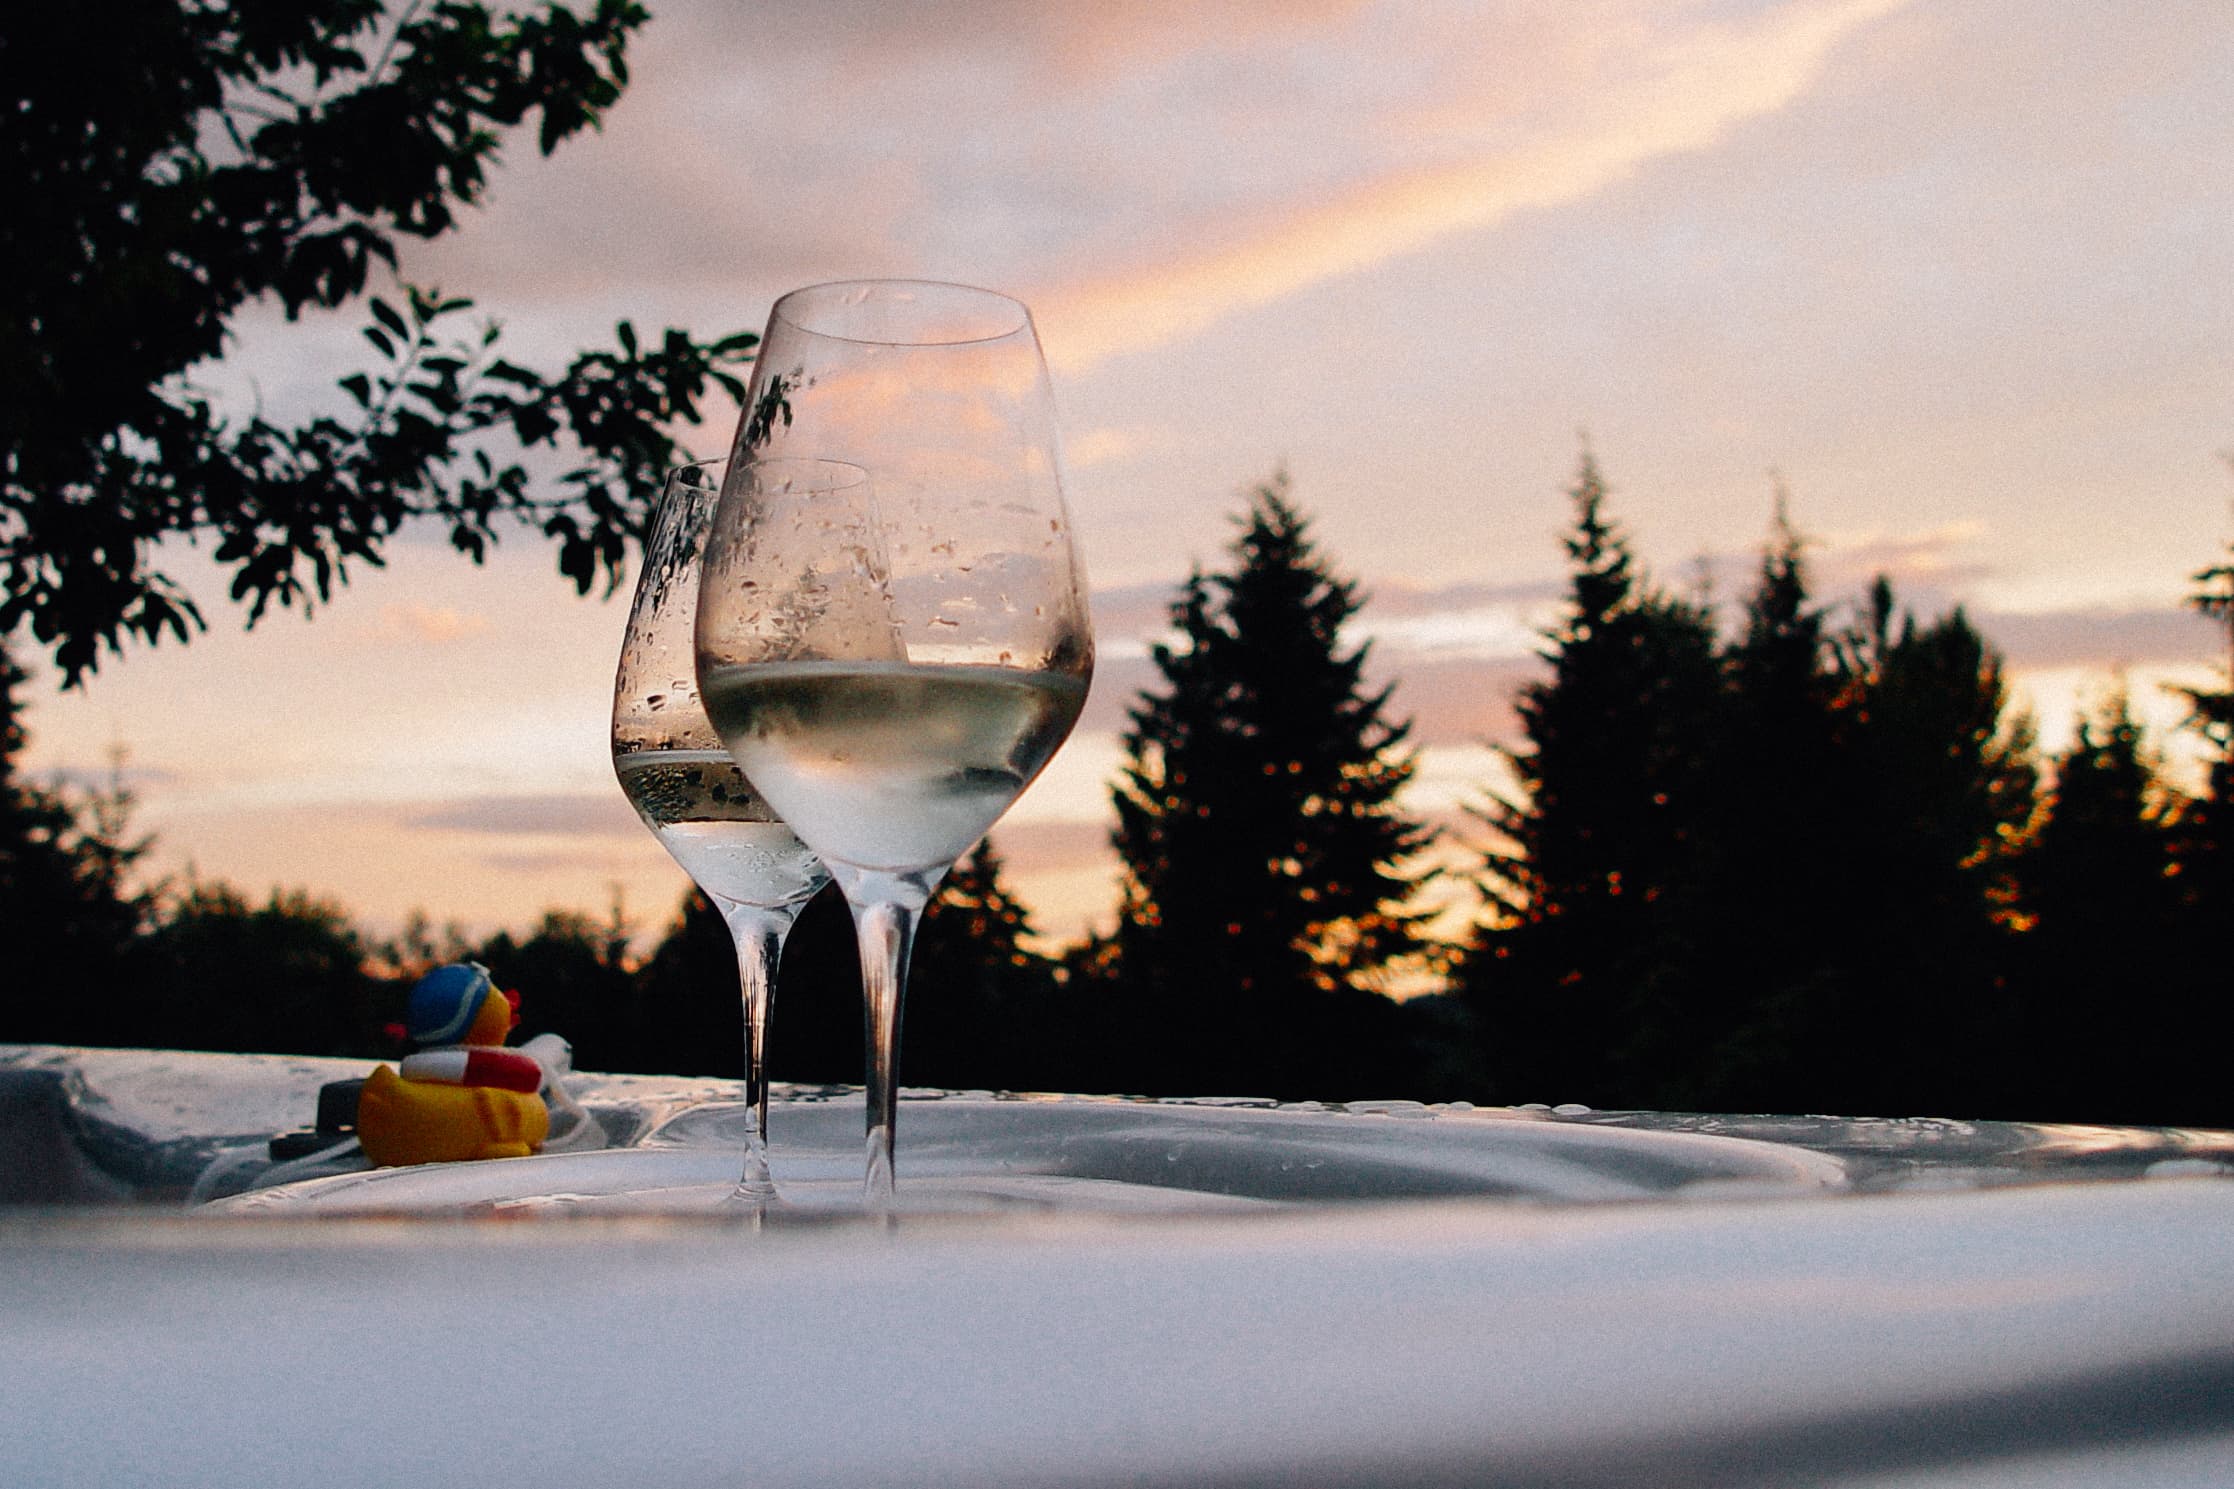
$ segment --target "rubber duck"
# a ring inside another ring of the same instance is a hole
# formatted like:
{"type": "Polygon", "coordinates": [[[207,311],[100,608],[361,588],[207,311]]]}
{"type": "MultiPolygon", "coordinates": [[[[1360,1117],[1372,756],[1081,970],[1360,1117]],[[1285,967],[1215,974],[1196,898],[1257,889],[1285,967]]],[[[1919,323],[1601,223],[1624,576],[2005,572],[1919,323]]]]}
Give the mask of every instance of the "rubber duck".
{"type": "Polygon", "coordinates": [[[358,1101],[357,1133],[365,1155],[376,1166],[525,1156],[540,1150],[549,1131],[549,1110],[540,1092],[546,1073],[534,1056],[502,1046],[518,1021],[517,998],[496,988],[486,967],[470,962],[438,967],[420,979],[409,996],[404,1029],[421,1048],[400,1062],[400,1070],[382,1063],[367,1078],[358,1101]]]}

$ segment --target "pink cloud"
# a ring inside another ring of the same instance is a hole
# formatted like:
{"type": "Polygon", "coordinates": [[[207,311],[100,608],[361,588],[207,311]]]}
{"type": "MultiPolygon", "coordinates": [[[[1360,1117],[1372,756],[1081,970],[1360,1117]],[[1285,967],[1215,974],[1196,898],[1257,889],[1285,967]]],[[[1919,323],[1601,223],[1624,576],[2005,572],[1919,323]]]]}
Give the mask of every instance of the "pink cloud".
{"type": "Polygon", "coordinates": [[[485,615],[452,607],[414,602],[401,602],[385,605],[380,612],[378,631],[383,637],[441,646],[485,633],[491,624],[485,615]]]}
{"type": "Polygon", "coordinates": [[[1647,49],[1643,66],[1599,89],[1557,128],[1455,163],[1393,170],[1261,213],[1255,222],[1206,226],[1200,248],[1053,290],[1040,297],[1042,332],[1058,370],[1082,371],[1109,357],[1192,336],[1232,313],[1276,301],[1321,281],[1419,251],[1455,234],[1488,227],[1524,211],[1568,204],[1591,196],[1652,160],[1710,147],[1738,125],[1778,111],[1806,92],[1833,47],[1857,28],[1901,9],[1910,0],[1830,0],[1781,8],[1750,27],[1716,27],[1647,49]]]}

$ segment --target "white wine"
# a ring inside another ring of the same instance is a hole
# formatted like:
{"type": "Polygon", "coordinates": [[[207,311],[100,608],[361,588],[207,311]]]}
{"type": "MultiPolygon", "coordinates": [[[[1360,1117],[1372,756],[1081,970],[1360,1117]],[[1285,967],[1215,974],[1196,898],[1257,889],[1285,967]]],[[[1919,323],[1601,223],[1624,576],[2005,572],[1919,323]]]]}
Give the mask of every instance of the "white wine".
{"type": "Polygon", "coordinates": [[[623,791],[672,857],[707,894],[742,905],[771,907],[794,904],[814,894],[829,877],[817,858],[756,794],[726,752],[701,750],[632,751],[615,757],[615,769],[623,791]]]}
{"type": "Polygon", "coordinates": [[[1073,675],[988,666],[916,666],[905,663],[801,662],[716,667],[704,679],[704,707],[731,751],[785,819],[823,856],[865,869],[907,872],[948,866],[982,836],[1038,773],[1068,734],[1084,702],[1085,681],[1073,675]]]}

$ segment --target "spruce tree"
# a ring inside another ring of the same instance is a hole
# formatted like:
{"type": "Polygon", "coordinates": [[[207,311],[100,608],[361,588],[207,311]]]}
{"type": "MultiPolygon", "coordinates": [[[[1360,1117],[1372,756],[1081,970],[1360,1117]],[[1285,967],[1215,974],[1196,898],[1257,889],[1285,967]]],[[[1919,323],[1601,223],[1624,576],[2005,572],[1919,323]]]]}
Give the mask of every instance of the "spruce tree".
{"type": "Polygon", "coordinates": [[[2234,1044],[2234,956],[2226,927],[2234,923],[2234,545],[2230,545],[2226,560],[2196,573],[2189,606],[2224,629],[2228,659],[2217,686],[2186,689],[2191,712],[2182,726],[2202,738],[2204,777],[2200,791],[2178,802],[2167,825],[2175,916],[2165,949],[2163,1038],[2174,1042],[2176,1057],[2167,1074],[2157,1120],[2234,1127],[2234,1095],[2228,1095],[2224,1071],[2225,1052],[2234,1044]]]}
{"type": "Polygon", "coordinates": [[[1025,943],[1032,932],[1028,911],[1006,884],[1003,860],[987,838],[943,879],[925,914],[915,944],[901,1048],[902,1069],[909,1083],[954,1088],[1057,1089],[1067,1049],[1057,1025],[1055,984],[1051,963],[1025,943]]]}
{"type": "Polygon", "coordinates": [[[1744,629],[1720,653],[1721,692],[1709,731],[1701,737],[1702,823],[1691,875],[1672,891],[1684,921],[1684,943],[1694,958],[1694,1000],[1650,1083],[1658,1104],[1693,1108],[1755,1110],[1793,1106],[1797,1057],[1790,1027],[1792,1005],[1822,995],[1850,898],[1852,861],[1843,830],[1848,787],[1837,751],[1828,642],[1821,611],[1811,605],[1802,542],[1779,489],[1771,538],[1745,606],[1744,629]]]}
{"type": "Polygon", "coordinates": [[[2006,1107],[2006,1079],[2013,1067],[2007,937],[2014,859],[2035,814],[2036,780],[2030,719],[2010,711],[2003,661],[1959,607],[1925,626],[1896,609],[1890,585],[1879,579],[1862,624],[1840,644],[1839,744],[1848,809],[1840,839],[1828,848],[1847,860],[1840,893],[1846,908],[1835,976],[1800,1012],[1797,1059],[1819,1108],[1873,1114],[1991,1115],[2006,1107]]]}
{"type": "MultiPolygon", "coordinates": [[[[2224,629],[2229,653],[2219,687],[2183,689],[2191,710],[2183,726],[2203,739],[2205,777],[2202,791],[2180,804],[2173,822],[2173,864],[2180,898],[2190,924],[2222,927],[2234,922],[2234,545],[2229,545],[2228,560],[2194,574],[2189,606],[2224,629]]],[[[2219,951],[2216,959],[2195,961],[2195,972],[2206,977],[2215,973],[2222,988],[2234,987],[2222,936],[2210,938],[2219,951]]]]}
{"type": "Polygon", "coordinates": [[[1717,690],[1711,621],[1703,608],[1652,587],[1606,509],[1607,489],[1593,457],[1586,449],[1570,494],[1576,516],[1565,542],[1571,568],[1567,613],[1547,636],[1550,677],[1526,685],[1516,703],[1526,743],[1506,753],[1523,789],[1517,800],[1495,800],[1483,816],[1499,837],[1483,858],[1492,914],[1466,949],[1459,985],[1483,1032],[1485,1057],[1497,1099],[1613,1104],[1650,1099],[1657,1066],[1693,1003],[1686,929],[1673,909],[1696,857],[1703,735],[1717,690]]]}
{"type": "Polygon", "coordinates": [[[2177,915],[2169,824],[2176,814],[2176,796],[2164,785],[2122,690],[2078,726],[2071,746],[2055,761],[2055,780],[2036,839],[2022,861],[2020,910],[2025,954],[2021,967],[2022,1035],[2031,1079],[2018,1092],[2033,1118],[2145,1122],[2163,1111],[2180,1042],[2191,1035],[2165,1016],[2176,993],[2166,960],[2177,915]]]}
{"type": "Polygon", "coordinates": [[[1387,717],[1389,690],[1365,685],[1366,644],[1345,645],[1342,632],[1363,601],[1318,552],[1282,472],[1252,492],[1226,572],[1190,575],[1170,612],[1177,638],[1152,650],[1164,687],[1139,698],[1124,737],[1128,761],[1114,794],[1124,889],[1113,957],[1122,994],[1144,1041],[1137,1069],[1161,1071],[1167,1089],[1256,1090],[1320,1097],[1358,1094],[1386,1074],[1370,1073],[1365,1045],[1380,1035],[1378,991],[1392,971],[1421,949],[1420,917],[1405,905],[1423,877],[1406,864],[1431,836],[1395,799],[1415,771],[1415,756],[1403,748],[1410,726],[1387,717]]]}

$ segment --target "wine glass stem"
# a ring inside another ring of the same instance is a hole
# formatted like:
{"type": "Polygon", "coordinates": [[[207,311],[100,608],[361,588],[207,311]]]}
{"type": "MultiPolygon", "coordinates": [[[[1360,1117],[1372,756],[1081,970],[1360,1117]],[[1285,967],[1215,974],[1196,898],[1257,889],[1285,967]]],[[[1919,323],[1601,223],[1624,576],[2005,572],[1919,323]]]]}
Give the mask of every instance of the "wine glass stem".
{"type": "Polygon", "coordinates": [[[847,897],[855,922],[863,982],[866,1065],[866,1158],[864,1184],[865,1205],[873,1213],[890,1214],[894,1203],[898,1051],[908,967],[917,924],[942,869],[925,874],[903,874],[841,869],[831,866],[847,897]]]}
{"type": "Polygon", "coordinates": [[[733,940],[739,971],[743,1011],[746,1106],[746,1151],[737,1196],[763,1200],[776,1194],[769,1163],[767,1138],[768,1094],[765,1060],[768,1018],[784,940],[796,915],[795,906],[775,909],[724,903],[721,909],[733,940]]]}

